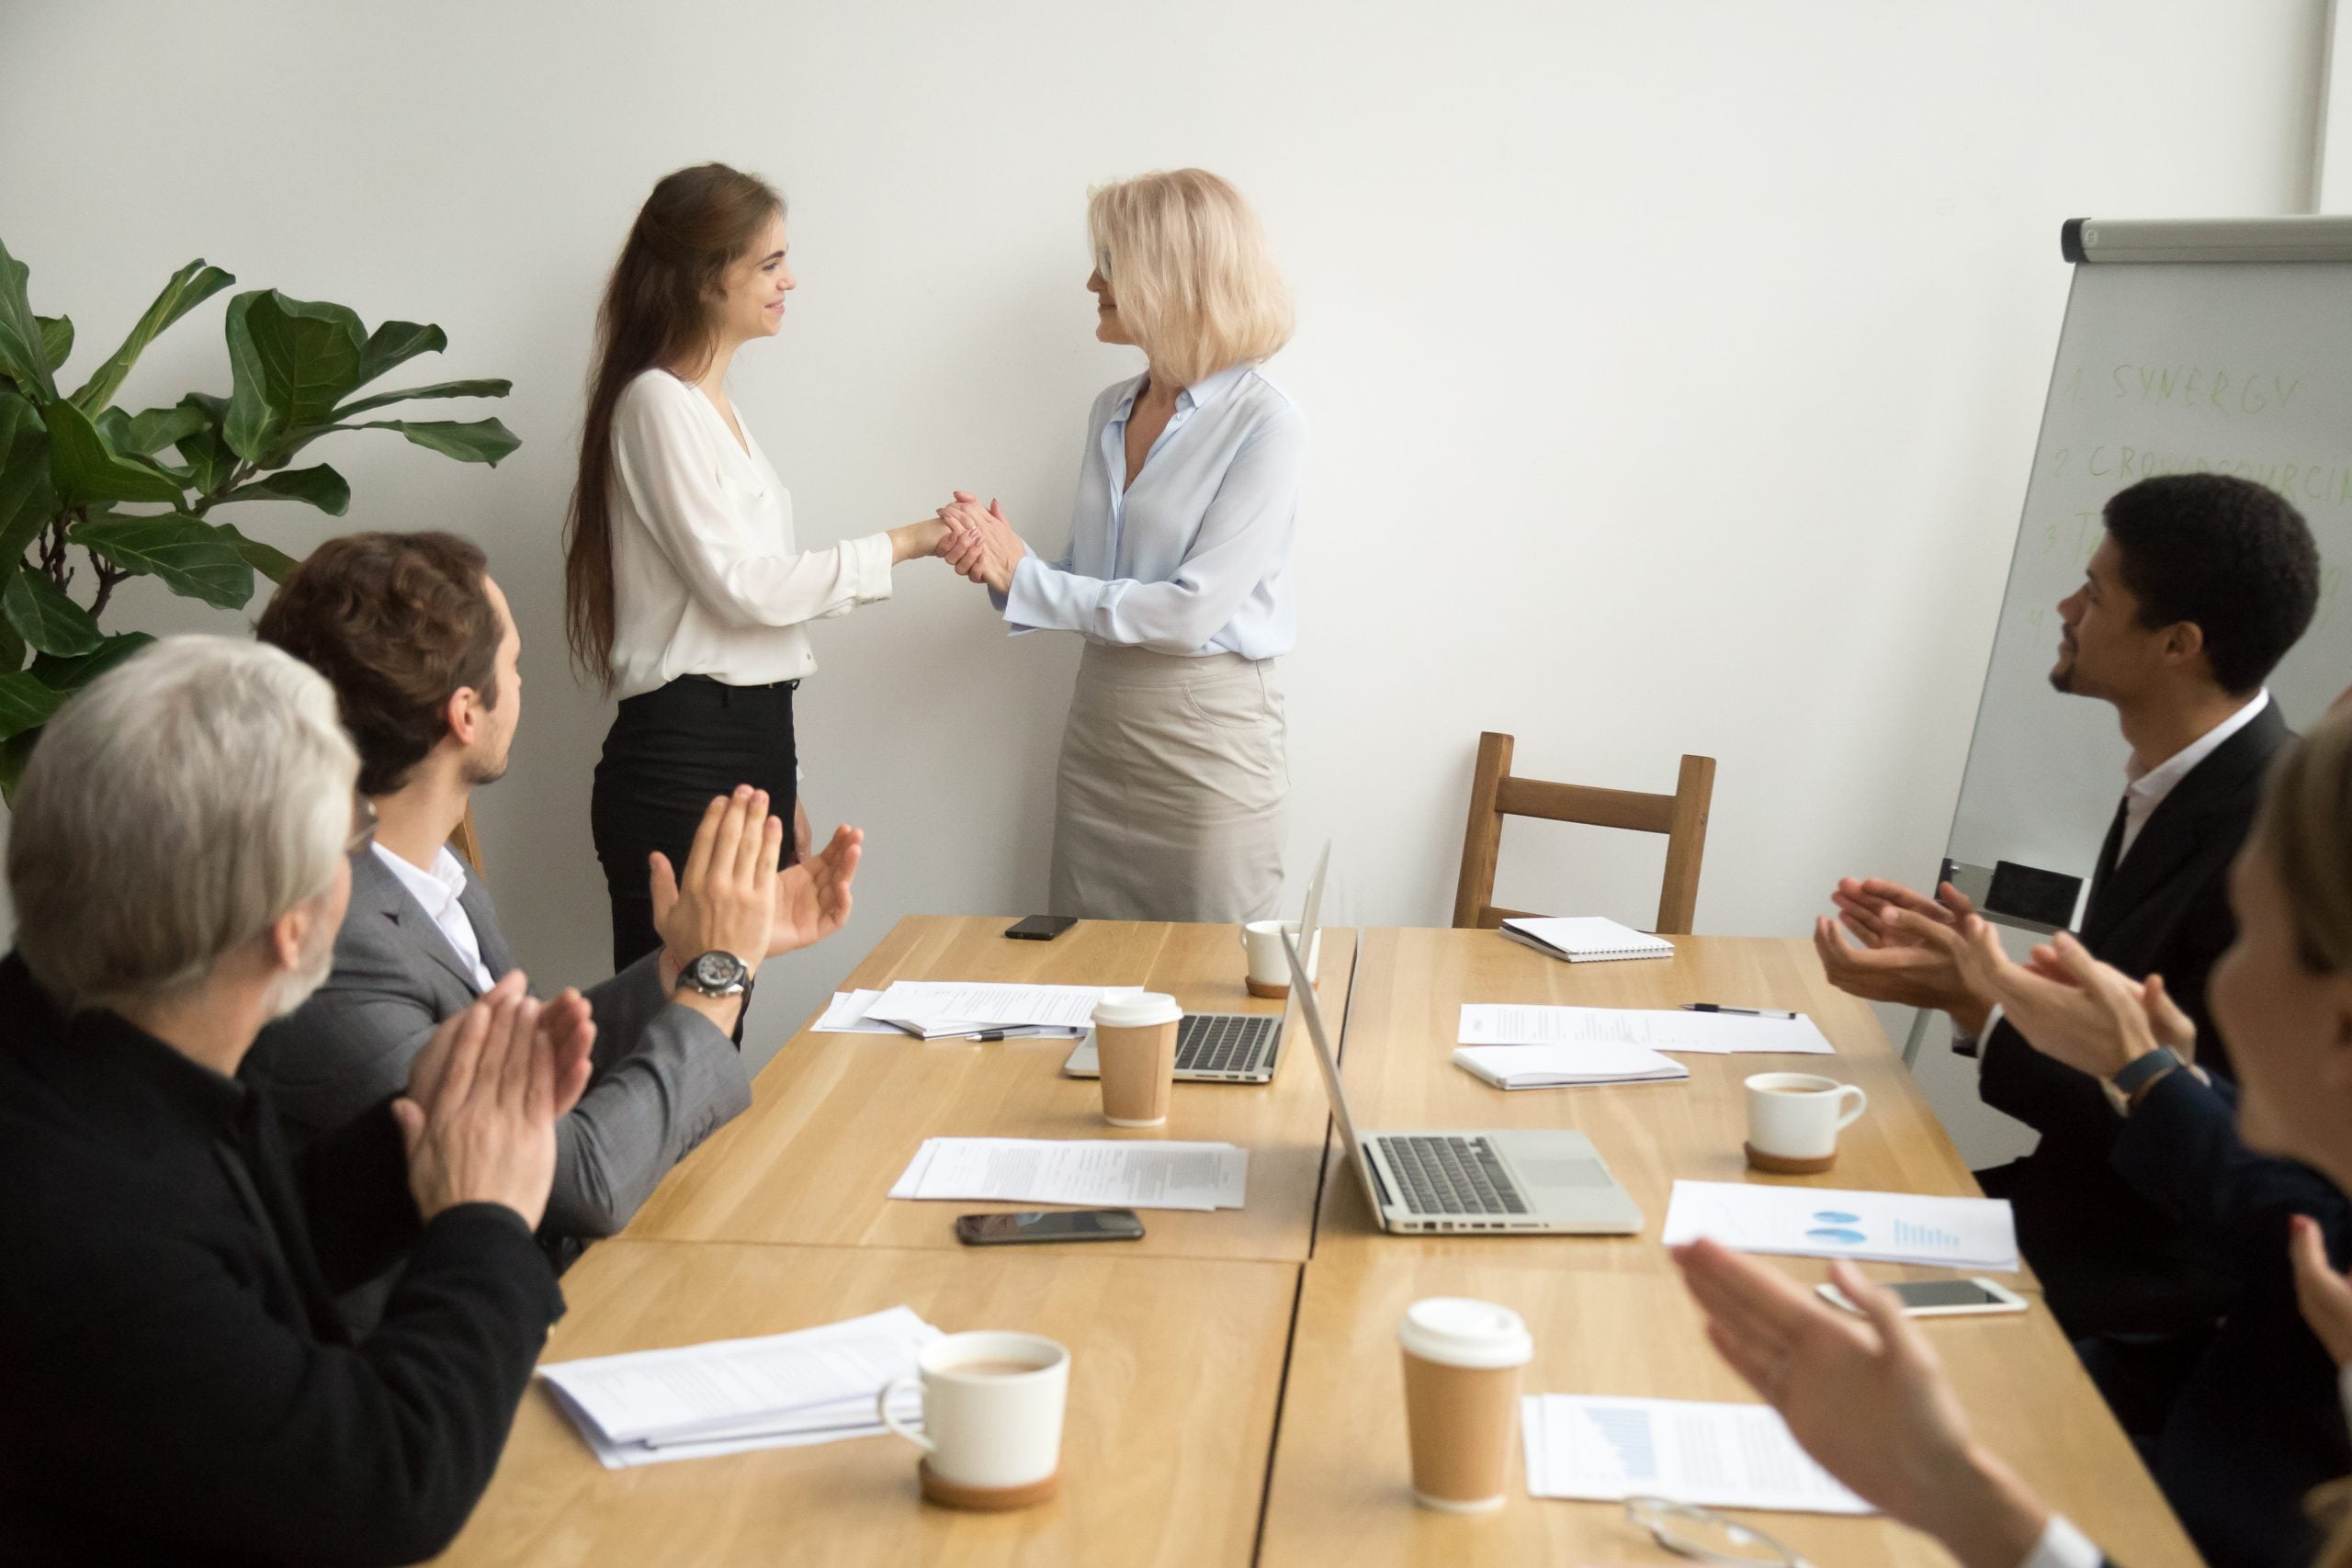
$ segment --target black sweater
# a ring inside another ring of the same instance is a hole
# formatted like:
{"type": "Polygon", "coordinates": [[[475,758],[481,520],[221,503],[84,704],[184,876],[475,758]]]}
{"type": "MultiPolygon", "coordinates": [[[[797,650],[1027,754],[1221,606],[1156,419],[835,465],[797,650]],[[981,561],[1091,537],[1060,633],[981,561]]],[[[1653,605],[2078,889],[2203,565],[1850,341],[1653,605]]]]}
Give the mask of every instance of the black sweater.
{"type": "Polygon", "coordinates": [[[263,1092],[214,1074],[107,1011],[62,1018],[12,953],[0,965],[0,1562],[36,1563],[405,1563],[434,1554],[454,1537],[487,1483],[561,1297],[520,1215],[499,1204],[461,1204],[420,1228],[397,1126],[383,1105],[289,1159],[263,1092]],[[335,1289],[372,1277],[405,1250],[407,1268],[375,1334],[355,1345],[333,1308],[335,1289]]]}

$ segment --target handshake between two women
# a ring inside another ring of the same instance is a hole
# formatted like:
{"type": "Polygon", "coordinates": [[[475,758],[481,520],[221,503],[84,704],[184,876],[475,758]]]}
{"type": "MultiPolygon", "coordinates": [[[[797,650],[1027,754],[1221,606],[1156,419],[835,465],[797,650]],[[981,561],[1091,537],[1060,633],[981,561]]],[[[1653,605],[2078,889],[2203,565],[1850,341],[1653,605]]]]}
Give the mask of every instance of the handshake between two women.
{"type": "Polygon", "coordinates": [[[898,561],[936,555],[960,574],[1001,595],[1009,592],[1015,570],[1030,550],[992,498],[984,506],[973,493],[957,491],[952,502],[939,509],[936,519],[891,530],[898,561]]]}

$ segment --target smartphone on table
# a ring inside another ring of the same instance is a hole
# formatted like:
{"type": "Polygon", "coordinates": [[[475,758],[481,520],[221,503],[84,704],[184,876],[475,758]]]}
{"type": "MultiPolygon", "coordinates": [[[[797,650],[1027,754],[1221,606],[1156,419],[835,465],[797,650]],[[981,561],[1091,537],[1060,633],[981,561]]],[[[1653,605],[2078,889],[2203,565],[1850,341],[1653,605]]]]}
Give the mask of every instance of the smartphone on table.
{"type": "MultiPolygon", "coordinates": [[[[1901,1301],[1905,1316],[1939,1316],[2025,1312],[2029,1304],[2026,1300],[1990,1279],[1975,1278],[1894,1281],[1887,1286],[1901,1301]]],[[[1816,1287],[1818,1292],[1832,1304],[1852,1313],[1858,1310],[1833,1283],[1825,1282],[1816,1287]]]]}
{"type": "Polygon", "coordinates": [[[1142,1238],[1145,1230],[1134,1210],[1103,1209],[967,1214],[958,1217],[956,1226],[958,1240],[967,1246],[989,1246],[1057,1242],[1131,1240],[1142,1238]]]}
{"type": "Polygon", "coordinates": [[[1072,928],[1078,921],[1077,918],[1056,916],[1030,916],[1006,929],[1002,934],[1008,938],[1018,940],[1050,941],[1072,928]]]}

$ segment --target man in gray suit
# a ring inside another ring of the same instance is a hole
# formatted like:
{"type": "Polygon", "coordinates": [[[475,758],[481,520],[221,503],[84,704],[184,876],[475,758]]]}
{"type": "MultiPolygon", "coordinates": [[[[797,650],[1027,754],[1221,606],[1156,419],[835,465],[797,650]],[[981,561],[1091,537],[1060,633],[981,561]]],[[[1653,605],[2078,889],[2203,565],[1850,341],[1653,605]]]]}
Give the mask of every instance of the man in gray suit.
{"type": "MultiPolygon", "coordinates": [[[[335,944],[332,976],[298,1010],[266,1029],[248,1071],[263,1077],[296,1132],[331,1130],[403,1088],[412,1060],[442,1021],[464,1010],[514,965],[486,886],[448,848],[475,788],[503,775],[520,711],[519,635],[480,548],[447,533],[350,535],[323,544],[286,581],[259,623],[258,634],[325,674],[362,760],[357,786],[378,816],[372,840],[353,852],[350,903],[335,944]]],[[[783,830],[763,793],[743,788],[710,803],[683,873],[657,853],[648,868],[664,947],[584,993],[595,1030],[593,1080],[575,1109],[558,1124],[558,1165],[541,1234],[548,1238],[594,1238],[620,1230],[673,1165],[751,1102],[749,1081],[733,1038],[759,963],[827,937],[846,919],[863,834],[843,827],[822,853],[778,873],[783,830]]]]}

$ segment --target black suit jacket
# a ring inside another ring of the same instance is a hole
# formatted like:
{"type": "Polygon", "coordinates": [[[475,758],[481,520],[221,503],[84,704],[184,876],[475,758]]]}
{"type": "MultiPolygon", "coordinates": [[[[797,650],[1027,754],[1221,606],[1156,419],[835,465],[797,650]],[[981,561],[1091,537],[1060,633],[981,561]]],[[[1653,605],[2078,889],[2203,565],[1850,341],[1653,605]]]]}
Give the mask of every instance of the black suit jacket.
{"type": "Polygon", "coordinates": [[[2238,1298],[2181,1389],[2154,1448],[2151,1469],[2211,1568],[2300,1568],[2313,1558],[2321,1539],[2301,1506],[2307,1490],[2352,1472],[2352,1453],[2334,1363],[2300,1314],[2289,1254],[2290,1220],[2300,1213],[2319,1221],[2338,1269],[2352,1256],[2352,1206],[2326,1179],[2301,1165],[2253,1153],[2236,1135],[2233,1086],[2176,1072],[2154,1086],[2120,1129],[2113,1152],[2116,1168],[2143,1193],[2183,1224],[2208,1235],[2233,1263],[2242,1285],[2238,1298]]]}
{"type": "MultiPolygon", "coordinates": [[[[2184,1332],[2211,1325],[2233,1295],[2233,1271],[2211,1240],[2137,1193],[2109,1162],[2119,1122],[2098,1080],[2038,1052],[2005,1021],[1984,1043],[1979,1091],[1986,1103],[2032,1125],[2042,1137],[2008,1181],[2021,1249],[2045,1287],[2047,1302],[2069,1335],[2184,1332]]],[[[2224,891],[2228,866],[2248,832],[2269,761],[2293,738],[2274,701],[2180,781],[2148,818],[2129,854],[2117,859],[2122,819],[2120,813],[2100,856],[2080,937],[2091,953],[2136,977],[2160,972],[2175,999],[2199,1025],[2199,1063],[2227,1077],[2227,1054],[2211,1028],[2204,998],[2208,972],[2236,932],[2224,891]]]]}
{"type": "Polygon", "coordinates": [[[499,1204],[461,1204],[419,1228],[398,1129],[384,1104],[288,1159],[265,1092],[219,1076],[105,1010],[62,1018],[13,953],[0,963],[0,1562],[34,1564],[401,1563],[432,1555],[458,1531],[488,1481],[561,1296],[519,1216],[499,1204]],[[408,1267],[376,1334],[355,1345],[335,1314],[333,1290],[379,1272],[405,1247],[408,1267]]]}

